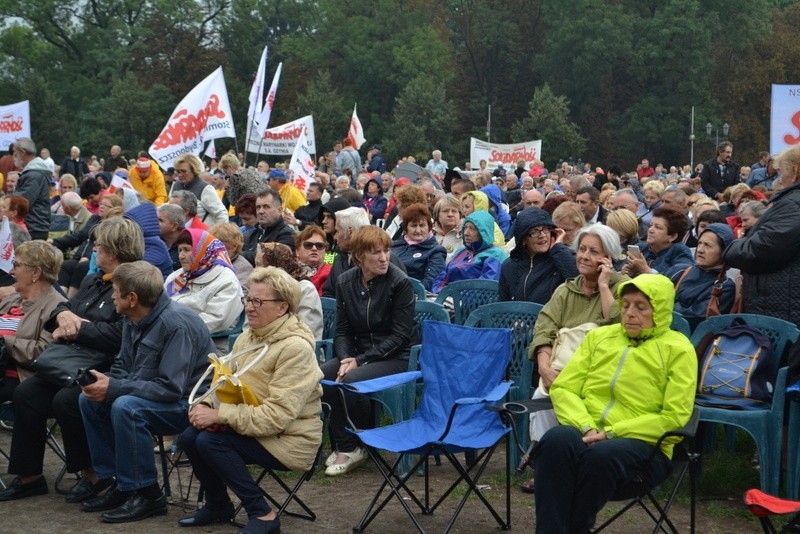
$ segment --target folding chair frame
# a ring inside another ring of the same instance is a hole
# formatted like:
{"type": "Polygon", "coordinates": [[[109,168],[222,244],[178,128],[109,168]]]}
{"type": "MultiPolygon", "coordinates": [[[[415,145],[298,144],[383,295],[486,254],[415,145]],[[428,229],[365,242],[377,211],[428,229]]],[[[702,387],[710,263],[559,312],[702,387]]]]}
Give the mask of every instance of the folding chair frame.
{"type": "MultiPolygon", "coordinates": [[[[255,480],[265,498],[274,506],[277,517],[285,515],[311,521],[316,521],[316,515],[313,511],[297,494],[303,484],[312,478],[317,468],[322,462],[323,449],[324,443],[321,443],[312,466],[307,470],[291,488],[276,474],[275,470],[262,466],[262,471],[255,480]],[[279,502],[261,487],[261,483],[267,474],[286,492],[287,496],[283,502],[279,502]],[[294,501],[305,513],[288,510],[288,506],[294,501]]],[[[323,402],[321,417],[323,421],[323,427],[322,436],[326,435],[331,409],[329,405],[323,402]]],[[[244,527],[244,524],[236,522],[236,517],[243,507],[241,503],[235,509],[231,524],[240,528],[244,527]]]]}

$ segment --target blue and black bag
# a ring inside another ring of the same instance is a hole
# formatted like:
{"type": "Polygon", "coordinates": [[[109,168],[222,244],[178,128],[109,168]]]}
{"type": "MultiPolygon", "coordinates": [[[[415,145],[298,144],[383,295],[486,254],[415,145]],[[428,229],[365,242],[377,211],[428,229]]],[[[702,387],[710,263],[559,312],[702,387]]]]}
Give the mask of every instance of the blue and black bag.
{"type": "Polygon", "coordinates": [[[699,361],[698,384],[696,403],[703,406],[746,410],[767,408],[772,399],[777,373],[777,367],[772,360],[772,344],[769,338],[760,331],[747,325],[740,319],[734,319],[728,328],[718,333],[710,333],[702,339],[697,349],[697,353],[699,361]]]}

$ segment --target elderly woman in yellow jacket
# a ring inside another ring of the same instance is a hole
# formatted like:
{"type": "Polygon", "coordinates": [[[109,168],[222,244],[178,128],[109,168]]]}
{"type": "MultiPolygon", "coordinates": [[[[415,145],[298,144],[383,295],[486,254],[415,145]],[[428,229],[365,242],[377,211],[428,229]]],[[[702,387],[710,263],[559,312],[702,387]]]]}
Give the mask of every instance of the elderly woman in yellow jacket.
{"type": "Polygon", "coordinates": [[[675,295],[672,282],[662,275],[644,274],[620,284],[617,292],[621,313],[621,324],[599,327],[590,332],[570,361],[552,384],[550,391],[559,426],[549,429],[533,452],[533,464],[536,475],[536,527],[540,532],[589,532],[597,514],[619,487],[641,470],[652,455],[646,475],[653,484],[663,481],[669,473],[671,455],[675,440],[666,439],[656,451],[655,444],[665,432],[678,430],[687,423],[692,413],[697,379],[697,359],[690,341],[681,334],[670,330],[675,295]]]}
{"type": "MultiPolygon", "coordinates": [[[[299,284],[284,271],[274,267],[255,268],[249,279],[249,293],[244,302],[249,325],[233,346],[233,353],[264,343],[269,347],[265,356],[239,378],[249,386],[260,403],[256,406],[224,403],[198,404],[191,409],[189,417],[191,425],[181,436],[180,441],[206,494],[206,505],[192,516],[180,520],[181,527],[202,526],[230,520],[233,514],[233,506],[228,496],[227,487],[231,489],[243,503],[250,521],[242,531],[247,534],[280,532],[280,523],[247,470],[247,464],[257,464],[278,470],[307,470],[313,462],[322,439],[322,423],[320,418],[322,389],[318,381],[323,377],[314,355],[315,340],[309,329],[296,314],[300,296],[299,284]]],[[[242,369],[259,351],[254,351],[237,362],[242,369]]]]}

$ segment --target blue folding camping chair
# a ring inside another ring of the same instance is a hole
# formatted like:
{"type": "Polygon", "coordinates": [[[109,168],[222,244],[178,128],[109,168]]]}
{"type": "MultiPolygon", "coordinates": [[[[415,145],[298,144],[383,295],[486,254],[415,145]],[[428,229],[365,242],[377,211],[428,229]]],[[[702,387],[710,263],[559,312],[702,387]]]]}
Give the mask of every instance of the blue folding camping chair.
{"type": "Polygon", "coordinates": [[[502,530],[510,529],[510,464],[506,450],[505,518],[501,517],[478,486],[478,482],[498,445],[509,431],[497,412],[487,411],[484,407],[502,400],[513,383],[502,380],[511,354],[511,330],[496,328],[472,328],[426,320],[423,325],[422,346],[420,357],[421,371],[397,374],[357,383],[346,384],[324,381],[327,385],[338,386],[343,395],[345,390],[369,393],[422,377],[425,384],[420,405],[410,420],[371,430],[353,430],[363,443],[382,476],[383,480],[358,525],[353,528],[353,532],[361,533],[395,496],[419,532],[425,532],[405,498],[407,498],[425,515],[432,514],[463,481],[467,487],[444,532],[450,530],[469,497],[474,494],[485,505],[502,530]],[[428,467],[429,458],[435,453],[446,457],[458,474],[457,478],[432,506],[431,501],[428,467]],[[405,484],[423,464],[425,477],[424,494],[421,499],[405,484]],[[465,467],[455,455],[468,450],[480,450],[474,462],[465,467]],[[407,455],[418,455],[419,459],[411,470],[401,476],[399,468],[407,455]],[[399,454],[391,466],[380,453],[381,449],[399,454]]]}

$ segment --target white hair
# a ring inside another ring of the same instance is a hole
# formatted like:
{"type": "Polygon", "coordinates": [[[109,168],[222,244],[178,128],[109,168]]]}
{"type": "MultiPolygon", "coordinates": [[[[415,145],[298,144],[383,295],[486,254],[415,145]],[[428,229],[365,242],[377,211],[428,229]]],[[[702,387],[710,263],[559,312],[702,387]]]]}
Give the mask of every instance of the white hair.
{"type": "Polygon", "coordinates": [[[62,205],[68,208],[73,209],[79,209],[82,205],[83,202],[79,194],[71,191],[64,193],[61,197],[61,201],[62,205]]]}
{"type": "Polygon", "coordinates": [[[336,222],[341,228],[345,232],[351,229],[356,230],[362,227],[370,225],[369,219],[365,210],[359,207],[350,207],[336,212],[336,222]]]}

